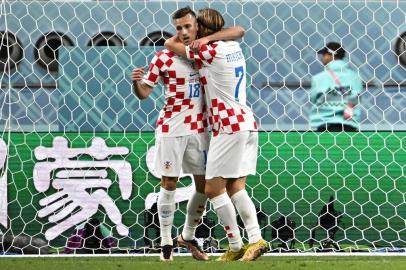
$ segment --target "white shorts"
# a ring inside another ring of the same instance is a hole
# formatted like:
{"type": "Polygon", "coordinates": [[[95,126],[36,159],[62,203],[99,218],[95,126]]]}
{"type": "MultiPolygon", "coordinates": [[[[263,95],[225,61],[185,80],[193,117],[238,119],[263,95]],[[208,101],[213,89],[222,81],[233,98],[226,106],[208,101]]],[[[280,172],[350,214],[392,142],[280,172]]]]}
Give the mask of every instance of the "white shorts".
{"type": "Polygon", "coordinates": [[[220,134],[212,138],[211,138],[207,160],[206,175],[206,179],[211,179],[215,177],[230,178],[238,178],[250,175],[256,175],[256,168],[258,148],[258,132],[254,131],[243,131],[238,133],[228,134],[220,134]]]}
{"type": "Polygon", "coordinates": [[[200,134],[196,134],[178,137],[157,137],[155,142],[156,148],[156,153],[154,163],[154,170],[160,175],[170,177],[179,177],[182,169],[184,174],[205,175],[208,148],[209,144],[209,135],[205,132],[200,134]]]}

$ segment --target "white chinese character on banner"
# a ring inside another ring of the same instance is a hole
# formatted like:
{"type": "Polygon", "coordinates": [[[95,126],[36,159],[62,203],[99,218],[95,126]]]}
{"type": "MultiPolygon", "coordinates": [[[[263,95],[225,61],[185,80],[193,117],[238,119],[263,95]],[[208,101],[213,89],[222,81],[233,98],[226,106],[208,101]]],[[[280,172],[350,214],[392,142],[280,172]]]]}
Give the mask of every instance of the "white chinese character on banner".
{"type": "Polygon", "coordinates": [[[129,230],[122,222],[122,216],[115,203],[106,191],[113,182],[107,178],[107,168],[112,169],[117,175],[119,182],[119,188],[123,199],[129,200],[132,190],[132,172],[131,165],[123,160],[105,160],[108,156],[117,155],[126,155],[130,151],[125,147],[108,147],[102,138],[93,138],[90,148],[69,148],[68,141],[62,137],[55,137],[53,141],[53,147],[48,148],[40,146],[35,149],[35,157],[39,160],[53,159],[54,160],[35,163],[33,174],[34,185],[37,191],[44,192],[48,190],[52,181],[52,187],[58,191],[40,200],[39,204],[43,207],[38,213],[39,218],[48,216],[48,221],[56,224],[45,232],[46,240],[52,240],[68,229],[90,218],[98,211],[99,205],[103,207],[107,215],[116,226],[117,232],[123,236],[128,236],[129,230]],[[82,155],[88,155],[96,160],[85,161],[74,159],[82,155]]]}
{"type": "Polygon", "coordinates": [[[7,209],[7,155],[7,146],[5,142],[1,139],[0,140],[0,224],[7,228],[7,220],[8,216],[7,209]]]}

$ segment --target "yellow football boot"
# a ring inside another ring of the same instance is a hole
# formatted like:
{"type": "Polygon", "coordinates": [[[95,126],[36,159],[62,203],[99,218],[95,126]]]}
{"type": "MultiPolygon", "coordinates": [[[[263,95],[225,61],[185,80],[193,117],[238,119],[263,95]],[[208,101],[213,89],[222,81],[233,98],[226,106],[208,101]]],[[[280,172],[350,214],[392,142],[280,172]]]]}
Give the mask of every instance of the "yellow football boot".
{"type": "Polygon", "coordinates": [[[227,262],[232,261],[236,261],[242,258],[245,253],[247,249],[247,246],[244,245],[239,251],[233,252],[230,248],[220,257],[215,260],[218,261],[222,261],[227,262]]]}
{"type": "Polygon", "coordinates": [[[268,243],[264,240],[262,239],[255,243],[253,243],[248,245],[245,252],[240,260],[241,261],[253,261],[260,257],[263,253],[267,252],[268,248],[268,243]]]}

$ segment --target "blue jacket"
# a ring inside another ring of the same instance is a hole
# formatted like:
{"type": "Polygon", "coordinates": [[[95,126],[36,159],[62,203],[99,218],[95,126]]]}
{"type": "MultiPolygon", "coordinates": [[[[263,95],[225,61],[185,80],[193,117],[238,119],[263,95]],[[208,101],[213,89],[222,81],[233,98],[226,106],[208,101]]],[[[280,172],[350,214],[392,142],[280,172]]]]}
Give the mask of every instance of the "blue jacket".
{"type": "Polygon", "coordinates": [[[359,102],[359,96],[363,88],[362,81],[356,72],[349,68],[347,62],[340,60],[336,60],[327,64],[325,71],[318,74],[313,77],[311,83],[311,92],[310,99],[313,105],[310,117],[311,128],[316,129],[320,126],[327,124],[343,124],[351,126],[358,129],[361,112],[360,106],[356,106],[359,102]]]}

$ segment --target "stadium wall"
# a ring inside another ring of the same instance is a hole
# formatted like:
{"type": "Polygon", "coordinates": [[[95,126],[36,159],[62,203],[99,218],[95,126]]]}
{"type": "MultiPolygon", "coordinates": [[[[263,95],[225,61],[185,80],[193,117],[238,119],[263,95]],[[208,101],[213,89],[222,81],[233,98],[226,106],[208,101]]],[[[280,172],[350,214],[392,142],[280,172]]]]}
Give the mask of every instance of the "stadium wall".
{"type": "MultiPolygon", "coordinates": [[[[300,2],[254,1],[167,2],[153,1],[148,2],[128,1],[76,2],[50,1],[46,2],[20,1],[6,1],[2,6],[2,17],[0,21],[0,31],[14,34],[21,44],[23,56],[15,67],[1,75],[2,89],[11,89],[0,93],[0,103],[8,104],[7,93],[11,95],[12,111],[10,129],[17,131],[61,131],[61,126],[54,124],[58,112],[54,106],[54,97],[60,89],[57,82],[63,74],[62,70],[44,68],[36,57],[36,44],[49,33],[57,33],[72,41],[65,44],[84,49],[102,47],[92,42],[99,34],[113,33],[123,43],[116,44],[140,49],[145,42],[154,32],[175,33],[169,17],[179,7],[190,5],[195,9],[209,6],[220,10],[224,15],[227,26],[238,24],[246,28],[246,34],[242,42],[247,58],[247,74],[251,79],[249,101],[255,112],[261,130],[300,131],[309,129],[309,117],[311,106],[308,96],[311,77],[322,70],[322,65],[317,59],[316,51],[330,41],[341,41],[349,54],[348,60],[359,73],[367,87],[360,97],[362,109],[361,130],[406,130],[404,122],[406,101],[404,91],[405,70],[402,37],[406,30],[405,15],[406,3],[393,1],[377,2],[350,1],[346,2],[320,2],[316,4],[311,1],[300,2]],[[28,114],[25,110],[33,103],[39,106],[31,106],[28,114]]],[[[126,67],[127,76],[133,66],[143,64],[152,57],[150,53],[140,52],[132,55],[132,59],[126,67]]],[[[8,118],[8,106],[2,106],[2,120],[8,118]]],[[[120,82],[120,88],[129,89],[130,83],[126,80],[120,82]]],[[[83,125],[81,131],[91,131],[98,127],[83,125]]],[[[112,119],[115,113],[108,110],[106,114],[112,119]]],[[[131,109],[144,109],[139,105],[131,109]]],[[[99,45],[107,45],[104,39],[99,45]]],[[[157,114],[157,108],[153,107],[153,113],[157,114]]],[[[132,132],[141,127],[132,127],[132,132]]],[[[0,120],[0,127],[6,123],[0,120]]]]}

